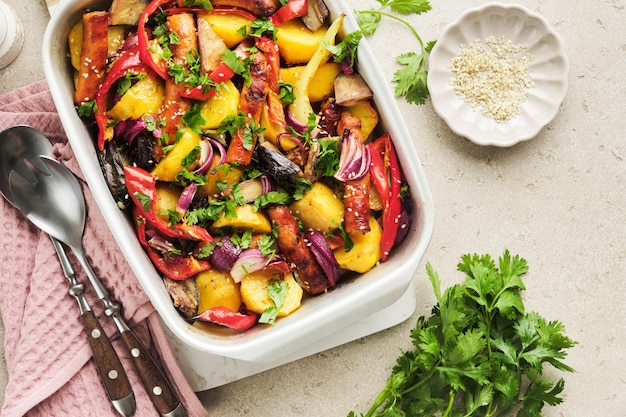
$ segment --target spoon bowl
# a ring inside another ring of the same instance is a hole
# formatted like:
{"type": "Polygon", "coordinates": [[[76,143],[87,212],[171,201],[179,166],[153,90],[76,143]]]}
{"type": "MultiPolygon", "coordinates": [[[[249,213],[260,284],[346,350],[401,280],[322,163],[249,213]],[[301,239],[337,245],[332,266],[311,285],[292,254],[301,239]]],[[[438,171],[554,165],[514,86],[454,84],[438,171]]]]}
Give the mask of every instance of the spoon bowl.
{"type": "Polygon", "coordinates": [[[66,168],[57,161],[46,156],[37,157],[42,163],[41,167],[34,166],[30,171],[32,178],[28,178],[14,170],[10,172],[8,177],[10,194],[15,201],[19,202],[19,207],[35,225],[50,235],[63,242],[74,250],[81,245],[84,229],[86,210],[81,188],[75,176],[66,168]]]}
{"type": "Polygon", "coordinates": [[[29,126],[20,125],[12,127],[0,132],[0,192],[12,205],[16,205],[10,190],[9,181],[9,176],[12,170],[18,172],[22,177],[31,181],[34,179],[29,168],[24,161],[29,161],[39,169],[45,169],[42,163],[40,165],[38,156],[51,154],[53,147],[49,140],[43,133],[36,129],[29,126]]]}

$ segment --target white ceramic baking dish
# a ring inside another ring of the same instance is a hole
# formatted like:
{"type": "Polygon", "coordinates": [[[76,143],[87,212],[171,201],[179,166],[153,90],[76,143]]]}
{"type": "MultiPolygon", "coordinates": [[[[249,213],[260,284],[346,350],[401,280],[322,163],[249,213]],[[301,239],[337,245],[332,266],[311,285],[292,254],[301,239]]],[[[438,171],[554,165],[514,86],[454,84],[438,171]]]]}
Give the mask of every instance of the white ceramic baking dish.
{"type": "MultiPolygon", "coordinates": [[[[191,325],[179,315],[162,283],[162,279],[141,247],[129,218],[117,208],[100,170],[93,141],[88,130],[76,113],[73,104],[73,78],[68,56],[67,36],[72,26],[86,9],[107,10],[111,0],[66,0],[57,7],[46,30],[43,45],[43,63],[46,78],[68,138],[88,184],[116,240],[146,292],[168,328],[184,343],[202,352],[246,361],[265,362],[278,360],[394,303],[407,291],[432,235],[434,216],[430,191],[410,135],[391,92],[368,44],[363,39],[358,50],[359,71],[371,87],[384,129],[391,133],[407,181],[410,185],[414,209],[411,229],[401,247],[395,250],[388,260],[354,280],[323,295],[307,299],[298,311],[277,321],[274,327],[258,326],[244,333],[232,335],[211,333],[191,325]]],[[[353,32],[358,26],[344,1],[326,0],[333,19],[341,13],[346,15],[343,33],[353,32]]]]}

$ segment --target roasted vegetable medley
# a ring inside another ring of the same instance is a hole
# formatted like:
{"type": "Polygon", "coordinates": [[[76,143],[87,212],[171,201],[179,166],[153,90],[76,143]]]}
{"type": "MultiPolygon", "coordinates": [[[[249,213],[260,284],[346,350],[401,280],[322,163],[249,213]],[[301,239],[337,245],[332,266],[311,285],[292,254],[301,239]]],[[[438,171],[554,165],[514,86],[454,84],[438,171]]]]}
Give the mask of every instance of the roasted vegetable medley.
{"type": "Polygon", "coordinates": [[[325,4],[319,0],[153,0],[114,0],[109,10],[85,12],[69,34],[69,48],[76,81],[75,104],[80,116],[94,128],[102,171],[120,208],[130,212],[142,246],[160,273],[176,307],[187,319],[205,321],[241,331],[260,323],[270,324],[298,309],[303,299],[329,291],[350,277],[364,273],[385,260],[406,235],[412,218],[407,189],[391,136],[381,128],[371,89],[357,71],[356,50],[360,40],[359,31],[338,39],[344,16],[331,20],[325,4]]]}

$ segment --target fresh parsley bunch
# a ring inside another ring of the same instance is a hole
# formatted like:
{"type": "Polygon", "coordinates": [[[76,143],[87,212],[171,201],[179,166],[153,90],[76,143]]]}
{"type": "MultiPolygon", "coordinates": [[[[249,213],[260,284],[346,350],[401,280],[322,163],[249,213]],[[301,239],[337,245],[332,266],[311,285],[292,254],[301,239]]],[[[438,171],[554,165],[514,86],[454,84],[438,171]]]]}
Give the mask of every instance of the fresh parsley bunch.
{"type": "MultiPolygon", "coordinates": [[[[464,255],[457,269],[466,275],[465,281],[449,288],[442,293],[440,279],[429,263],[425,268],[433,287],[437,302],[429,318],[420,317],[411,334],[414,350],[405,352],[398,358],[390,378],[370,409],[364,416],[441,416],[446,417],[481,416],[502,417],[515,410],[518,417],[538,417],[545,404],[556,405],[563,400],[558,396],[564,388],[564,379],[552,383],[544,374],[544,365],[548,364],[558,370],[572,372],[571,368],[561,361],[566,357],[565,349],[573,347],[577,343],[564,335],[564,325],[557,321],[548,321],[533,312],[526,312],[520,294],[525,288],[521,278],[528,270],[527,261],[517,256],[511,256],[507,249],[496,265],[489,255],[464,255]]],[[[348,417],[356,417],[353,411],[348,417]]]]}
{"type": "Polygon", "coordinates": [[[420,46],[420,52],[410,52],[397,56],[396,61],[404,66],[395,72],[392,81],[396,83],[395,94],[399,96],[404,96],[409,103],[424,104],[429,94],[427,84],[427,56],[434,45],[435,41],[424,43],[417,31],[410,23],[397,15],[421,14],[431,10],[431,3],[427,0],[376,0],[382,6],[377,9],[356,10],[356,13],[363,36],[370,36],[374,34],[382,17],[387,17],[395,20],[407,26],[418,41],[420,46]],[[386,9],[390,9],[393,13],[389,13],[386,9]]]}

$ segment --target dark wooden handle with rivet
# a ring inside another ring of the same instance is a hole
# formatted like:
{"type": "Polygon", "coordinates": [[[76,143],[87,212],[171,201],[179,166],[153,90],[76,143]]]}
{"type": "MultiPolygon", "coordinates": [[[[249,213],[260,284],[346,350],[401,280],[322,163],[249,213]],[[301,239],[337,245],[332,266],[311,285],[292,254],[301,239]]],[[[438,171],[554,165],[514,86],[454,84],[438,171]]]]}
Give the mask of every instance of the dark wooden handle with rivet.
{"type": "Polygon", "coordinates": [[[116,352],[94,313],[90,309],[82,314],[84,329],[93,353],[93,358],[108,396],[112,401],[117,409],[124,415],[133,415],[135,410],[134,407],[134,395],[128,377],[116,352]]]}
{"type": "Polygon", "coordinates": [[[162,416],[181,417],[185,415],[184,410],[176,394],[164,373],[156,363],[145,347],[131,330],[121,332],[121,336],[130,354],[136,369],[148,394],[157,410],[162,416]]]}

